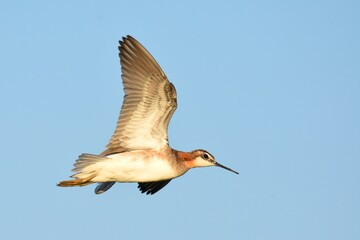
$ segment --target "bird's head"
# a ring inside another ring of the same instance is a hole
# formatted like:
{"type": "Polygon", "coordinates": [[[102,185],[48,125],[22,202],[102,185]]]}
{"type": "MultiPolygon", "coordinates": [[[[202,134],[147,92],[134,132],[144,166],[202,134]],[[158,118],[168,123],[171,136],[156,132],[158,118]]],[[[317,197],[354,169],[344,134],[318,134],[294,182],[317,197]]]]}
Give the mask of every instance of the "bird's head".
{"type": "Polygon", "coordinates": [[[216,161],[213,155],[206,151],[201,149],[200,149],[192,151],[186,158],[185,161],[185,165],[190,168],[203,167],[213,166],[217,166],[225,169],[234,173],[239,174],[239,173],[221,164],[216,161]]]}

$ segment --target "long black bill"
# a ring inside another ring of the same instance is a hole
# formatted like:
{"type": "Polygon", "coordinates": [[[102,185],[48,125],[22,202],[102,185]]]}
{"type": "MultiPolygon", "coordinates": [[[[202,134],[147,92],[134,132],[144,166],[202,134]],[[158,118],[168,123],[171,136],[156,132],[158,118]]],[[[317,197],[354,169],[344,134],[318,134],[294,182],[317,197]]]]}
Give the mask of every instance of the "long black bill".
{"type": "Polygon", "coordinates": [[[239,173],[227,167],[216,162],[215,165],[219,167],[223,168],[236,174],[240,174],[239,173]]]}

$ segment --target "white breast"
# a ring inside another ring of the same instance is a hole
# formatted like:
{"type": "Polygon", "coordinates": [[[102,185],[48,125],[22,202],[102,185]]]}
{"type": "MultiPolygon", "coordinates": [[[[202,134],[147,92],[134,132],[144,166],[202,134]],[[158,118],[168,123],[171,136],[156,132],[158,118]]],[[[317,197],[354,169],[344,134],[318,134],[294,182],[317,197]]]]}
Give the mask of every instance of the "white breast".
{"type": "Polygon", "coordinates": [[[182,174],[183,173],[177,173],[175,170],[167,160],[155,155],[151,155],[144,157],[140,150],[139,152],[127,152],[116,154],[110,155],[108,156],[109,160],[104,161],[96,163],[96,166],[93,166],[97,173],[96,177],[92,180],[95,182],[104,182],[108,181],[127,182],[146,182],[157,181],[174,178],[182,174]]]}

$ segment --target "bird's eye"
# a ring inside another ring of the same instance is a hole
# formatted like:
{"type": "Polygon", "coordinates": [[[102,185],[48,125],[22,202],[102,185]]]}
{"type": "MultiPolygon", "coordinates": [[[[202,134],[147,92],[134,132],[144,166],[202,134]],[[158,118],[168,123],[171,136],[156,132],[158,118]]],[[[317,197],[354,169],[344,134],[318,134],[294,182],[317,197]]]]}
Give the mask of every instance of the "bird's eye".
{"type": "Polygon", "coordinates": [[[207,159],[205,160],[209,159],[209,155],[205,153],[203,155],[203,159],[207,159]]]}

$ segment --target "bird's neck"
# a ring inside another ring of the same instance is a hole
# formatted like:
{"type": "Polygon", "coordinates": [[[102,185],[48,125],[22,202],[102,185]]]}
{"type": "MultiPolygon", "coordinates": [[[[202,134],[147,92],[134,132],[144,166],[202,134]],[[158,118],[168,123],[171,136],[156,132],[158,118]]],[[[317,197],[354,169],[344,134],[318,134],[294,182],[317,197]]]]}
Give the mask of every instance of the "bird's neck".
{"type": "Polygon", "coordinates": [[[183,163],[187,168],[191,168],[194,167],[194,163],[195,157],[193,153],[191,152],[189,152],[175,151],[176,156],[179,162],[183,163]]]}

